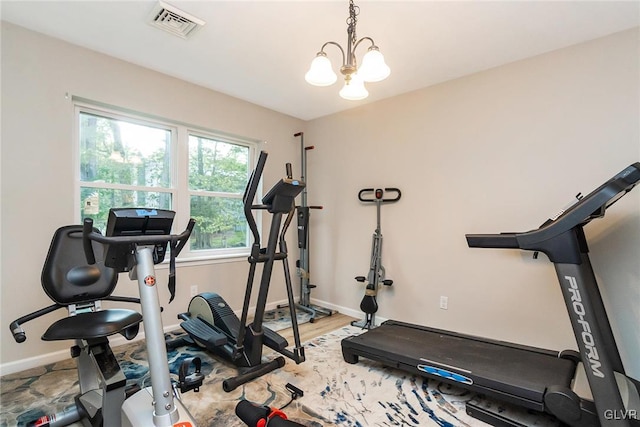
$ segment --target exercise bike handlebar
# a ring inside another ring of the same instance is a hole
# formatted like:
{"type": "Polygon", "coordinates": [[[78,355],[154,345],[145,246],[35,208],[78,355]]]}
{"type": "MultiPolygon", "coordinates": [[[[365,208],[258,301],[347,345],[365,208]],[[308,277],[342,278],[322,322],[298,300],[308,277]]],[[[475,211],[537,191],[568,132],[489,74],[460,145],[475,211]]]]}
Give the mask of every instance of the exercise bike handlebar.
{"type": "Polygon", "coordinates": [[[101,243],[119,245],[127,244],[150,245],[169,242],[176,243],[174,256],[177,256],[184,247],[190,236],[195,224],[195,220],[191,217],[185,230],[181,234],[155,235],[121,236],[105,236],[93,230],[93,221],[90,217],[83,220],[83,246],[88,265],[95,264],[95,256],[91,242],[92,240],[101,243]]]}
{"type": "Polygon", "coordinates": [[[381,189],[368,188],[362,189],[358,192],[358,199],[362,202],[368,202],[389,203],[398,201],[401,197],[401,192],[398,188],[392,187],[381,189]],[[387,192],[396,193],[395,197],[388,198],[384,198],[384,193],[387,192]],[[373,198],[364,197],[369,193],[373,193],[373,198]]]}

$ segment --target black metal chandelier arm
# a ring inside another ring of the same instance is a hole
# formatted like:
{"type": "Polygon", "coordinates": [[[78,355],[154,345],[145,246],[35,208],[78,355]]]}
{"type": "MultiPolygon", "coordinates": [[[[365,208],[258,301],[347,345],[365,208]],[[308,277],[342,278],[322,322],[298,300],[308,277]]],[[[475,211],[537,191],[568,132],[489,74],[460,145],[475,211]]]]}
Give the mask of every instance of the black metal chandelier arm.
{"type": "Polygon", "coordinates": [[[320,53],[324,53],[326,56],[326,54],[324,51],[325,47],[328,45],[332,45],[337,46],[340,50],[342,54],[342,64],[346,64],[346,58],[344,50],[341,45],[336,42],[331,41],[327,41],[329,42],[324,43],[321,48],[320,53]]]}

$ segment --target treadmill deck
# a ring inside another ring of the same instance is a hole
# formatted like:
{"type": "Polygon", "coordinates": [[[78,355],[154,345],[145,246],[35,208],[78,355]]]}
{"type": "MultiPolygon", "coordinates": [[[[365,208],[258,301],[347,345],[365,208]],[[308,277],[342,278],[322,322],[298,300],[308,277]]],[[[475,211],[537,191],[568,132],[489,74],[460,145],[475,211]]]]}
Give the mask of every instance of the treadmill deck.
{"type": "Polygon", "coordinates": [[[533,409],[543,411],[543,399],[546,388],[552,384],[570,387],[576,366],[573,361],[559,357],[557,352],[486,339],[395,321],[386,321],[378,327],[342,340],[342,350],[345,361],[355,364],[360,356],[419,375],[441,380],[509,401],[533,409]]]}

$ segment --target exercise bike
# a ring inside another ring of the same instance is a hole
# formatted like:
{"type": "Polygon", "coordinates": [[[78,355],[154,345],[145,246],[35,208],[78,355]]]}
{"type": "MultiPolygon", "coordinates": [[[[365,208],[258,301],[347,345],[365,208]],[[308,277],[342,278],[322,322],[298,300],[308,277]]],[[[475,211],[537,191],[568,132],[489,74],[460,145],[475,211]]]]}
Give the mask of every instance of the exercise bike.
{"type": "Polygon", "coordinates": [[[168,367],[154,265],[164,260],[167,248],[170,244],[170,290],[175,291],[175,258],[188,240],[195,221],[190,221],[185,231],[178,235],[170,235],[174,212],[157,209],[110,209],[105,237],[93,225],[93,221],[86,218],[83,225],[72,225],[59,228],[54,235],[42,273],[42,287],[55,304],[22,317],[11,323],[10,328],[16,343],[25,342],[26,336],[22,324],[61,308],[68,308],[69,316],[53,323],[42,336],[42,340],[75,340],[76,344],[71,349],[71,356],[76,359],[80,390],[74,404],[59,414],[44,416],[31,425],[57,427],[81,421],[83,425],[109,427],[133,426],[142,427],[194,426],[195,422],[180,400],[180,393],[192,390],[198,391],[204,377],[200,372],[200,361],[197,357],[187,360],[181,365],[179,384],[172,384],[168,367]],[[108,336],[119,333],[131,341],[137,334],[143,319],[151,386],[141,390],[126,390],[126,379],[109,345],[108,336]],[[140,298],[112,296],[120,272],[125,270],[133,280],[137,278],[140,298]],[[127,309],[99,309],[102,300],[141,303],[142,313],[127,309]],[[192,365],[196,372],[188,373],[192,365]]]}
{"type": "Polygon", "coordinates": [[[284,357],[280,356],[269,362],[262,362],[263,344],[299,364],[305,360],[304,349],[300,342],[293,291],[288,263],[285,235],[294,215],[295,208],[294,199],[305,187],[304,182],[292,178],[291,164],[287,164],[287,177],[278,181],[262,199],[262,204],[254,205],[253,203],[267,158],[267,153],[263,151],[259,157],[256,168],[251,175],[243,196],[244,212],[253,236],[253,242],[248,260],[250,265],[241,318],[239,319],[223,298],[217,293],[209,292],[196,295],[189,303],[188,312],[180,314],[178,318],[182,320],[181,326],[193,342],[239,367],[241,375],[223,380],[223,390],[229,392],[241,385],[285,365],[284,357]],[[273,266],[276,260],[282,261],[295,345],[292,351],[288,349],[289,343],[285,338],[263,325],[263,321],[273,266]],[[267,210],[272,216],[267,246],[261,247],[260,236],[253,213],[254,210],[267,210]],[[258,297],[252,323],[247,325],[250,303],[254,279],[257,264],[263,264],[258,297]],[[287,214],[283,225],[282,221],[283,214],[287,214]]]}
{"type": "Polygon", "coordinates": [[[387,286],[393,285],[393,280],[386,278],[386,272],[382,262],[382,243],[383,237],[381,231],[381,204],[396,202],[401,199],[401,191],[396,188],[375,189],[371,188],[359,190],[358,198],[361,202],[368,203],[375,203],[377,212],[377,225],[372,237],[372,246],[369,272],[367,277],[363,276],[356,276],[355,280],[360,283],[366,283],[365,290],[365,294],[362,299],[360,305],[361,310],[366,314],[364,320],[351,322],[352,325],[366,329],[370,329],[375,327],[375,314],[378,310],[377,295],[380,284],[387,286]],[[384,198],[384,192],[396,193],[394,197],[384,198]],[[373,192],[373,198],[370,196],[373,192]]]}

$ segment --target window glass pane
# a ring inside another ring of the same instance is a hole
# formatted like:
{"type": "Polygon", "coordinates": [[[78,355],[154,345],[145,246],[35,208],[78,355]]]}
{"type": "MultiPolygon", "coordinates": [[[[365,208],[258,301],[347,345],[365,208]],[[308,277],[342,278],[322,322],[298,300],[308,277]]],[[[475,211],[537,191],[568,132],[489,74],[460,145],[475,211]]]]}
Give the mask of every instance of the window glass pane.
{"type": "Polygon", "coordinates": [[[192,196],[190,201],[191,211],[191,217],[196,220],[196,224],[189,240],[191,250],[199,250],[247,247],[247,233],[248,227],[244,213],[243,202],[239,198],[192,196]]]}
{"type": "Polygon", "coordinates": [[[171,209],[171,193],[163,192],[152,192],[111,189],[102,189],[85,187],[81,187],[81,218],[92,218],[94,221],[94,226],[104,232],[108,215],[109,208],[133,207],[171,209]]]}
{"type": "Polygon", "coordinates": [[[197,191],[207,191],[237,193],[243,193],[248,179],[249,171],[249,151],[248,147],[196,136],[189,134],[189,189],[197,191]]]}
{"type": "Polygon", "coordinates": [[[170,130],[147,126],[81,112],[79,133],[80,141],[80,165],[81,181],[88,182],[100,182],[139,186],[171,187],[170,153],[171,135],[170,130]]]}

